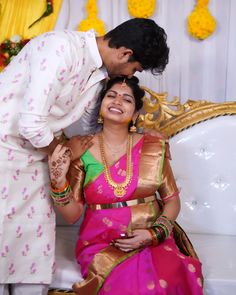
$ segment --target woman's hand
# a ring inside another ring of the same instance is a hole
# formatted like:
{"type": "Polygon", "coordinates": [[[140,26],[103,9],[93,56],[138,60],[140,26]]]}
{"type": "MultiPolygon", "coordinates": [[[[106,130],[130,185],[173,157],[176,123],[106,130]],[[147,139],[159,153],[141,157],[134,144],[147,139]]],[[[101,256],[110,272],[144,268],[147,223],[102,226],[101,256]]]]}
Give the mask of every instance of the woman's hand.
{"type": "Polygon", "coordinates": [[[114,242],[114,246],[125,252],[127,252],[148,246],[152,244],[152,239],[151,235],[149,231],[145,229],[136,229],[130,234],[126,237],[125,238],[117,239],[114,242]]]}
{"type": "Polygon", "coordinates": [[[59,143],[50,157],[49,155],[48,165],[49,163],[49,171],[51,182],[53,188],[60,188],[64,186],[66,182],[66,175],[68,171],[70,165],[71,159],[70,160],[71,153],[70,149],[67,147],[63,146],[59,143]]]}

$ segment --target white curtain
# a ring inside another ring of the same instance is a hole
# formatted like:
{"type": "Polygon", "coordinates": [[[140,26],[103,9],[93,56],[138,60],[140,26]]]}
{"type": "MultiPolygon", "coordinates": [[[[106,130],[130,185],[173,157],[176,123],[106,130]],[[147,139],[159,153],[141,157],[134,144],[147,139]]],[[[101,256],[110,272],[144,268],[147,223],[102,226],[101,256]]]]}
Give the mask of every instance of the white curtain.
{"type": "MultiPolygon", "coordinates": [[[[170,48],[170,58],[168,66],[162,76],[154,77],[149,73],[138,74],[142,85],[146,86],[157,92],[167,91],[170,100],[177,95],[183,103],[188,99],[203,99],[217,102],[228,101],[236,101],[236,82],[234,70],[236,69],[236,0],[210,0],[209,7],[210,11],[217,21],[217,28],[213,35],[203,41],[200,41],[190,37],[187,31],[187,17],[193,9],[196,2],[195,0],[156,0],[157,4],[156,10],[152,18],[167,31],[168,39],[168,44],[170,48]]],[[[107,31],[131,17],[128,12],[127,5],[127,0],[97,0],[99,12],[99,16],[105,23],[107,31]]],[[[55,29],[69,29],[76,30],[78,23],[86,17],[85,7],[87,0],[64,0],[60,14],[55,29]]]]}

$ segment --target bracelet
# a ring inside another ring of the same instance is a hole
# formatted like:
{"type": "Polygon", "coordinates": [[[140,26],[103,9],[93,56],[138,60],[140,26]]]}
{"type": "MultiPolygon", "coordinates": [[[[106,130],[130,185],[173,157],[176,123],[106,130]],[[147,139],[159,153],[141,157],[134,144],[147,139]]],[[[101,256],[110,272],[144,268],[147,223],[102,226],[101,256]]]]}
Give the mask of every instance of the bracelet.
{"type": "Polygon", "coordinates": [[[57,192],[57,193],[51,190],[50,191],[50,195],[54,198],[58,199],[62,198],[68,194],[69,192],[70,194],[71,189],[70,185],[68,185],[65,190],[61,192],[57,192]]]}
{"type": "Polygon", "coordinates": [[[70,203],[71,199],[70,194],[69,194],[65,197],[60,199],[56,199],[51,196],[53,201],[54,205],[60,206],[62,207],[70,203]]]}
{"type": "Polygon", "coordinates": [[[49,190],[51,198],[52,198],[54,205],[60,206],[64,206],[70,203],[71,199],[70,195],[71,191],[71,188],[68,182],[66,182],[66,183],[62,189],[53,189],[51,186],[49,190]]]}
{"type": "Polygon", "coordinates": [[[169,232],[167,228],[166,229],[165,225],[161,224],[159,224],[155,227],[157,228],[159,232],[162,232],[162,236],[164,237],[165,240],[168,236],[169,238],[169,232]]]}
{"type": "Polygon", "coordinates": [[[69,204],[71,200],[72,199],[68,198],[67,201],[63,202],[59,202],[53,201],[53,204],[57,206],[63,207],[69,204]]]}
{"type": "Polygon", "coordinates": [[[150,232],[152,240],[152,244],[153,246],[157,246],[158,245],[158,241],[157,237],[153,228],[149,228],[148,231],[150,232]]]}
{"type": "Polygon", "coordinates": [[[68,181],[66,179],[66,181],[63,187],[59,188],[54,188],[51,184],[50,189],[50,190],[56,193],[59,192],[63,192],[69,185],[68,181]]]}
{"type": "Polygon", "coordinates": [[[157,219],[154,224],[154,226],[158,226],[163,227],[163,231],[164,230],[166,234],[166,239],[169,236],[172,231],[173,227],[173,221],[171,220],[167,217],[163,215],[160,215],[157,219]]]}
{"type": "Polygon", "coordinates": [[[163,230],[163,228],[157,227],[156,226],[154,230],[156,235],[156,236],[159,243],[159,244],[163,242],[165,239],[166,238],[165,233],[163,230]]]}

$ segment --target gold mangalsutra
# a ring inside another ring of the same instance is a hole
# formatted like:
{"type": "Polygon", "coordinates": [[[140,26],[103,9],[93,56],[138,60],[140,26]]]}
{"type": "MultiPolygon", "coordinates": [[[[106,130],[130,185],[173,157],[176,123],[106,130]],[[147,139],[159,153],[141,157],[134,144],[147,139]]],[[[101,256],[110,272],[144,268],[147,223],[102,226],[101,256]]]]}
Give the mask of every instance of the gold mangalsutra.
{"type": "Polygon", "coordinates": [[[127,162],[126,177],[124,181],[120,183],[116,183],[112,178],[110,172],[108,162],[106,158],[103,138],[102,133],[99,133],[98,137],[99,139],[99,143],[101,156],[102,162],[104,166],[105,178],[108,184],[113,188],[115,196],[118,197],[122,197],[125,195],[127,186],[131,181],[133,169],[132,160],[132,139],[133,139],[131,135],[128,135],[127,148],[127,162]]]}

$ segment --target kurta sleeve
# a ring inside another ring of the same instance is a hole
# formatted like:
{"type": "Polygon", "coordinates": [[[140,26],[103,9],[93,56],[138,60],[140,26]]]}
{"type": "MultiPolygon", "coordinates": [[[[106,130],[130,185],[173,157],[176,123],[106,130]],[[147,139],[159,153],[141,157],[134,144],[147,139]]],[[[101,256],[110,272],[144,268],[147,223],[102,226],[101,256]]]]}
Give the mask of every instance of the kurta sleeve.
{"type": "Polygon", "coordinates": [[[164,202],[173,197],[177,197],[179,194],[179,193],[175,180],[171,167],[169,159],[170,161],[171,155],[170,157],[169,145],[167,142],[165,145],[165,152],[163,161],[162,178],[161,184],[158,189],[159,194],[161,198],[164,202]]]}
{"type": "Polygon", "coordinates": [[[19,62],[24,59],[27,63],[27,72],[28,81],[25,82],[25,88],[23,91],[22,100],[18,123],[20,134],[30,141],[32,145],[38,148],[48,146],[53,139],[53,132],[50,130],[48,122],[48,116],[50,112],[50,108],[54,105],[55,101],[62,90],[67,81],[72,64],[72,59],[70,56],[70,50],[69,43],[65,38],[54,36],[54,33],[49,33],[40,36],[32,40],[26,46],[20,53],[19,62]]]}

